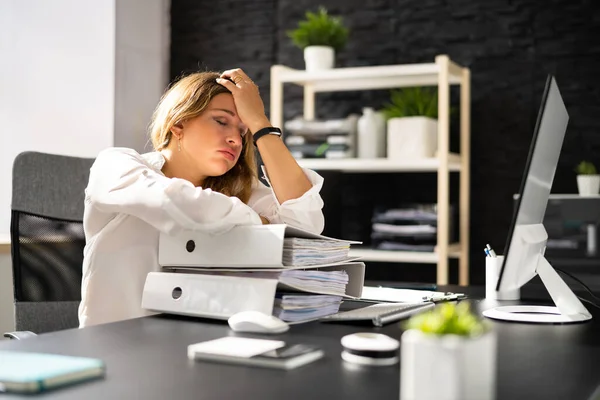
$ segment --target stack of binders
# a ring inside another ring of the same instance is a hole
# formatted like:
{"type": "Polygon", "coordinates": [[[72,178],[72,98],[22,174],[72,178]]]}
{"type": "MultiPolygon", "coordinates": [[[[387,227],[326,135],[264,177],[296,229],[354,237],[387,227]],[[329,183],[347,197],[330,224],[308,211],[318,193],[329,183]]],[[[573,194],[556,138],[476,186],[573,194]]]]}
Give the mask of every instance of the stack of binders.
{"type": "Polygon", "coordinates": [[[347,256],[351,245],[357,243],[314,234],[286,225],[239,226],[222,235],[214,235],[193,231],[185,231],[173,236],[161,234],[159,242],[159,263],[163,268],[161,272],[150,273],[147,278],[141,307],[153,311],[221,319],[226,319],[240,311],[253,310],[275,315],[287,322],[301,322],[336,313],[343,298],[360,298],[364,281],[365,265],[347,256]]]}

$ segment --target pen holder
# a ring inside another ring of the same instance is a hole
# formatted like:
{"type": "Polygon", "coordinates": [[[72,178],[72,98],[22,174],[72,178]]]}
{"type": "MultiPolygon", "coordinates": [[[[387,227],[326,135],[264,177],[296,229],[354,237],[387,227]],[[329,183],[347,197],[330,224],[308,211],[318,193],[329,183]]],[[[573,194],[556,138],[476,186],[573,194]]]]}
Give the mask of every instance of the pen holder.
{"type": "Polygon", "coordinates": [[[500,270],[504,260],[504,256],[499,256],[495,257],[486,257],[486,299],[497,300],[520,300],[520,289],[496,291],[496,287],[498,282],[500,270]]]}

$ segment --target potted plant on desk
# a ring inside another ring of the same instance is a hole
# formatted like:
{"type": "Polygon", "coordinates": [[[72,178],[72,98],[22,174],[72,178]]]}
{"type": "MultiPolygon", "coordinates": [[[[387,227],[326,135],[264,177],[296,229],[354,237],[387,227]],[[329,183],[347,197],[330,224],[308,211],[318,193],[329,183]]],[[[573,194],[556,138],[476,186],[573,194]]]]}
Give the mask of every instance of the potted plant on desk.
{"type": "Polygon", "coordinates": [[[577,183],[578,189],[580,196],[593,196],[598,194],[600,190],[600,175],[598,175],[597,170],[595,166],[592,162],[586,161],[581,161],[578,165],[576,169],[577,175],[577,183]]]}
{"type": "Polygon", "coordinates": [[[339,52],[346,44],[348,33],[348,29],[343,26],[341,17],[334,17],[330,16],[324,7],[320,7],[318,13],[306,12],[306,20],[300,21],[296,29],[288,31],[287,34],[292,40],[295,45],[304,51],[305,67],[307,71],[315,71],[319,70],[330,69],[334,67],[335,52],[339,52]]]}
{"type": "Polygon", "coordinates": [[[390,102],[384,105],[382,111],[387,120],[387,158],[392,159],[423,158],[434,157],[437,150],[438,126],[438,104],[437,91],[431,88],[416,87],[396,90],[391,90],[390,102]]]}
{"type": "Polygon", "coordinates": [[[496,336],[490,325],[473,314],[467,302],[462,302],[457,305],[450,303],[440,304],[432,311],[414,316],[406,322],[406,329],[401,338],[401,375],[400,400],[436,399],[457,400],[490,400],[495,398],[496,355],[496,336]]]}

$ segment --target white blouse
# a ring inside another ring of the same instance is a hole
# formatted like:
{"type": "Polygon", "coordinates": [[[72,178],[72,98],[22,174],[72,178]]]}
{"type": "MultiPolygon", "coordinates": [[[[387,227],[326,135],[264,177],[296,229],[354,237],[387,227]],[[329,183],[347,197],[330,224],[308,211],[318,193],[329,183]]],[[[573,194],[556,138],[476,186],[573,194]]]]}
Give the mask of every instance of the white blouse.
{"type": "Polygon", "coordinates": [[[197,187],[183,179],[165,177],[161,170],[165,161],[161,153],[155,152],[142,155],[131,149],[121,148],[111,148],[100,152],[91,169],[89,182],[85,192],[84,230],[86,239],[83,264],[82,299],[79,308],[79,321],[81,327],[127,319],[151,314],[140,307],[146,275],[152,271],[159,271],[158,256],[158,244],[159,232],[175,233],[183,229],[200,230],[217,234],[222,233],[237,225],[262,225],[259,214],[265,217],[272,223],[287,223],[319,234],[324,228],[324,220],[322,211],[323,203],[319,193],[324,179],[313,171],[304,169],[305,173],[313,187],[298,198],[279,203],[272,189],[257,181],[254,186],[247,206],[237,198],[197,187]]]}

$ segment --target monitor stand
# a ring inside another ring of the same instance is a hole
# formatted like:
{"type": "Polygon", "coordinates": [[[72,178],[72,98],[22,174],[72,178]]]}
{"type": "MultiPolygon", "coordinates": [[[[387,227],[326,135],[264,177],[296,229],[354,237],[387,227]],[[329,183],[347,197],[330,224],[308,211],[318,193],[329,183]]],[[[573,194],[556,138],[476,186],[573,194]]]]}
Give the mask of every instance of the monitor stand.
{"type": "Polygon", "coordinates": [[[539,254],[536,271],[557,307],[545,306],[522,305],[514,306],[500,306],[484,311],[483,315],[489,318],[508,321],[548,324],[565,323],[575,323],[590,320],[592,317],[590,313],[542,254],[539,254]]]}

